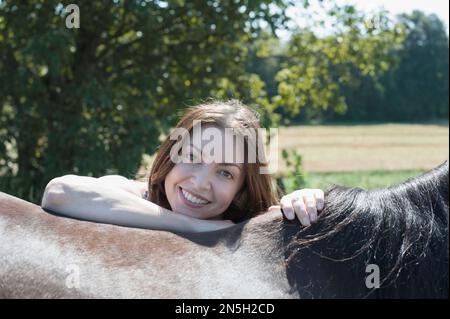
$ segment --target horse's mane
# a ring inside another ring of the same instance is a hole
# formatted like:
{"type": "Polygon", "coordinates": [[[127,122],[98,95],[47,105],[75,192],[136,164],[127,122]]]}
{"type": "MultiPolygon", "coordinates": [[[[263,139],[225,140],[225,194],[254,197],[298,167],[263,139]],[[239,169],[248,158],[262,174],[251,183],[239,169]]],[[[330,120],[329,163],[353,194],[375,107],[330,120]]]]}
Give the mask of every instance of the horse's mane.
{"type": "Polygon", "coordinates": [[[400,184],[382,189],[367,190],[334,186],[326,192],[326,206],[317,223],[297,231],[289,231],[289,225],[285,228],[287,248],[286,256],[288,276],[303,297],[344,297],[409,298],[448,298],[448,219],[449,215],[448,160],[431,171],[400,184]],[[380,273],[380,289],[368,289],[365,280],[368,275],[366,266],[371,264],[378,266],[380,273]],[[327,295],[333,287],[343,287],[339,294],[327,295]],[[321,278],[320,271],[324,274],[334,274],[332,278],[321,278]]]}

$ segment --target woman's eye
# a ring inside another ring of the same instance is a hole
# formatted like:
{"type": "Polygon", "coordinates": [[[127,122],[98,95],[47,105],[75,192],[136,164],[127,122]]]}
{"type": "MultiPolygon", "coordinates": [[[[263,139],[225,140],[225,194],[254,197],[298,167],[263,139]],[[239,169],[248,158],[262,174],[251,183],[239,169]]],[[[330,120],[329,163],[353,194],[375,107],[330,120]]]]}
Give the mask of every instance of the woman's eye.
{"type": "Polygon", "coordinates": [[[233,177],[233,175],[229,172],[225,170],[222,170],[221,173],[221,175],[228,179],[232,179],[233,177]]]}

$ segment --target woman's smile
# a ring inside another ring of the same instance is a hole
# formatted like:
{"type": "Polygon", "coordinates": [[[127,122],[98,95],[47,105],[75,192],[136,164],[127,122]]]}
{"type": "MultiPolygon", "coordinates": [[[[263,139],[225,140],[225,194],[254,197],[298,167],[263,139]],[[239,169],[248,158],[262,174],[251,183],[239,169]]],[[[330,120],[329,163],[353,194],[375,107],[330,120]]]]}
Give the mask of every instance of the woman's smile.
{"type": "Polygon", "coordinates": [[[207,200],[206,199],[194,194],[191,192],[179,186],[178,192],[181,199],[183,203],[187,206],[191,208],[200,208],[205,206],[211,202],[207,200]]]}

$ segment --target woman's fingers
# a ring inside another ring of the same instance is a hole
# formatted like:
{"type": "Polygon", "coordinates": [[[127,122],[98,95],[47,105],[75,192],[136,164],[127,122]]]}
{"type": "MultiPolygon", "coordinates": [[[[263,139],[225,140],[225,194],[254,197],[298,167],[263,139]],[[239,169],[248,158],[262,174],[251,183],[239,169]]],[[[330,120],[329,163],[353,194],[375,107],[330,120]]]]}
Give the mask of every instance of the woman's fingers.
{"type": "Polygon", "coordinates": [[[307,226],[318,221],[318,214],[324,207],[324,192],[319,189],[304,189],[292,193],[283,197],[280,202],[280,206],[283,213],[287,219],[292,220],[297,216],[300,221],[302,225],[307,226]]]}
{"type": "Polygon", "coordinates": [[[287,219],[292,220],[295,218],[295,214],[294,209],[292,205],[292,201],[290,197],[286,196],[283,196],[280,202],[281,209],[284,215],[287,219]]]}
{"type": "Polygon", "coordinates": [[[311,224],[306,207],[304,202],[300,199],[295,198],[292,202],[295,212],[302,225],[307,226],[308,226],[311,224]]]}
{"type": "MultiPolygon", "coordinates": [[[[311,223],[310,217],[307,210],[303,197],[295,196],[284,196],[280,202],[281,209],[284,215],[288,220],[294,220],[296,215],[303,226],[309,226],[311,223]]],[[[317,219],[317,211],[316,215],[315,219],[317,219]]],[[[314,204],[315,206],[315,201],[314,204]]]]}
{"type": "Polygon", "coordinates": [[[319,211],[323,210],[324,206],[324,192],[321,190],[319,189],[318,188],[314,194],[315,199],[316,203],[317,210],[319,211]]]}
{"type": "Polygon", "coordinates": [[[316,200],[314,196],[310,195],[304,195],[303,198],[304,203],[306,207],[306,211],[308,215],[308,221],[312,222],[310,223],[315,223],[317,220],[317,213],[316,200]]]}

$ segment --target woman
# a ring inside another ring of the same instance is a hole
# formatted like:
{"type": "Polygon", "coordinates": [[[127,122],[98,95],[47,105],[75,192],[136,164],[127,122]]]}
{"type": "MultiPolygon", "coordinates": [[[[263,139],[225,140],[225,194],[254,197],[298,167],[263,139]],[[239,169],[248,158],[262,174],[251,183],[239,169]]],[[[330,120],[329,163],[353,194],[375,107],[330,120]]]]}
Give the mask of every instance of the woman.
{"type": "Polygon", "coordinates": [[[316,221],[318,212],[323,209],[324,195],[322,191],[317,189],[298,190],[281,198],[279,205],[270,174],[260,174],[260,169],[265,166],[263,147],[258,149],[259,144],[254,135],[245,135],[250,130],[258,130],[260,126],[259,115],[241,103],[235,100],[227,102],[213,102],[190,108],[177,124],[176,129],[186,132],[174,139],[172,135],[167,137],[160,148],[153,164],[148,184],[129,180],[121,176],[113,175],[96,178],[71,175],[67,175],[51,180],[45,190],[42,202],[42,207],[70,217],[125,226],[183,232],[198,232],[209,231],[225,228],[269,210],[279,210],[289,219],[294,219],[296,215],[302,224],[307,226],[316,221]],[[218,160],[205,150],[208,145],[204,145],[202,137],[210,130],[220,133],[214,144],[214,155],[223,154],[218,160]],[[234,146],[234,139],[242,138],[244,148],[234,146]],[[232,151],[234,161],[223,160],[232,151]],[[256,161],[251,160],[251,151],[255,156],[256,161]],[[230,128],[234,134],[230,136],[230,128]],[[232,143],[231,149],[227,141],[232,143]],[[191,139],[198,142],[190,143],[191,139]]]}

